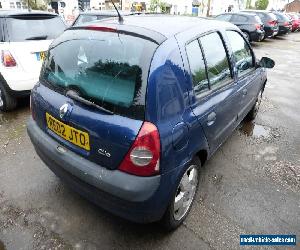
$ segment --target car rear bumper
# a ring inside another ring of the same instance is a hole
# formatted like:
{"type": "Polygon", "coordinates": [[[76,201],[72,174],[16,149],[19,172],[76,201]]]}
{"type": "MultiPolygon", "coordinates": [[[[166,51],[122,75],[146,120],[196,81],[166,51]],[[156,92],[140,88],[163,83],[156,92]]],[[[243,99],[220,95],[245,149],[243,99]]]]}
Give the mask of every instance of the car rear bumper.
{"type": "Polygon", "coordinates": [[[260,30],[256,30],[256,31],[250,33],[250,37],[251,41],[257,42],[262,41],[265,35],[265,32],[260,30]]]}
{"type": "Polygon", "coordinates": [[[109,170],[89,161],[66,149],[39,128],[37,124],[30,118],[27,128],[28,133],[38,155],[52,171],[73,189],[91,201],[103,208],[119,216],[129,220],[142,223],[156,221],[161,218],[165,210],[166,206],[162,205],[157,194],[160,186],[161,176],[147,177],[140,177],[127,174],[118,170],[109,170]]]}
{"type": "Polygon", "coordinates": [[[291,31],[290,27],[284,26],[280,26],[279,29],[278,35],[283,35],[291,32],[291,31]]]}
{"type": "Polygon", "coordinates": [[[265,29],[265,36],[269,38],[273,37],[277,35],[279,31],[279,28],[269,28],[265,29]]]}

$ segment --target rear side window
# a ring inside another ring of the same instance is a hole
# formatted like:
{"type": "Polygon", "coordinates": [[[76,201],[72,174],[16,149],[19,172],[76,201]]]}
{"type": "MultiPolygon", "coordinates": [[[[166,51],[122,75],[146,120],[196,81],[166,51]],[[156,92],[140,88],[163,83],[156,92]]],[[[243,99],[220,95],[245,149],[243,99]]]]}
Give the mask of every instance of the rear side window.
{"type": "Polygon", "coordinates": [[[157,45],[151,41],[138,37],[112,32],[106,32],[82,30],[69,30],[60,36],[50,48],[42,70],[41,77],[41,81],[50,84],[55,90],[64,94],[68,90],[73,89],[79,92],[80,96],[116,113],[132,118],[139,119],[144,119],[145,94],[150,63],[157,45]]]}
{"type": "Polygon", "coordinates": [[[207,69],[210,87],[211,89],[215,89],[220,87],[228,83],[232,79],[227,54],[222,40],[220,36],[217,32],[212,33],[201,37],[200,39],[207,65],[207,69]]]}
{"type": "Polygon", "coordinates": [[[248,20],[249,19],[245,16],[241,15],[233,15],[232,21],[235,22],[247,22],[248,20]]]}
{"type": "Polygon", "coordinates": [[[238,75],[240,76],[245,74],[253,69],[254,69],[254,58],[252,55],[251,49],[244,39],[238,32],[234,31],[227,31],[227,36],[232,48],[234,57],[236,62],[236,66],[238,71],[238,75]]]}
{"type": "Polygon", "coordinates": [[[6,18],[7,29],[8,35],[8,41],[15,42],[20,42],[30,40],[46,40],[53,39],[60,35],[65,29],[65,25],[59,16],[54,16],[29,15],[28,15],[23,16],[18,16],[6,18]]]}
{"type": "Polygon", "coordinates": [[[194,88],[196,95],[198,95],[208,90],[208,81],[207,77],[205,64],[201,49],[200,48],[198,40],[196,40],[186,45],[186,50],[191,71],[194,88]]]}
{"type": "Polygon", "coordinates": [[[232,16],[232,15],[227,14],[225,15],[220,15],[216,17],[217,20],[228,21],[229,22],[232,16]]]}

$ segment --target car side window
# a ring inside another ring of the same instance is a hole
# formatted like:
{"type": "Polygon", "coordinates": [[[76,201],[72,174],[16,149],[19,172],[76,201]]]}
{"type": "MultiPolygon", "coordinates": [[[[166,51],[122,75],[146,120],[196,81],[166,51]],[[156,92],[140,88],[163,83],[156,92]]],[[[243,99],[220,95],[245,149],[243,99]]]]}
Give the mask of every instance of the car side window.
{"type": "Polygon", "coordinates": [[[210,88],[215,89],[220,87],[228,83],[232,79],[230,70],[228,57],[222,40],[219,33],[215,32],[204,36],[200,38],[200,40],[203,50],[206,61],[210,88]]]}
{"type": "Polygon", "coordinates": [[[229,22],[232,16],[233,15],[227,14],[223,14],[225,15],[220,15],[216,17],[217,20],[228,21],[229,22]]]}
{"type": "Polygon", "coordinates": [[[204,93],[207,89],[208,91],[208,81],[207,77],[205,64],[201,49],[199,45],[199,44],[198,40],[194,40],[186,46],[186,51],[189,63],[192,76],[193,84],[196,95],[197,95],[204,93]]]}
{"type": "Polygon", "coordinates": [[[248,18],[246,16],[238,15],[234,15],[232,19],[233,22],[247,22],[248,18]]]}
{"type": "Polygon", "coordinates": [[[254,62],[254,58],[251,51],[250,47],[242,36],[242,35],[235,31],[226,31],[229,42],[230,42],[234,57],[235,60],[238,73],[238,77],[245,74],[252,70],[255,66],[254,62]]]}

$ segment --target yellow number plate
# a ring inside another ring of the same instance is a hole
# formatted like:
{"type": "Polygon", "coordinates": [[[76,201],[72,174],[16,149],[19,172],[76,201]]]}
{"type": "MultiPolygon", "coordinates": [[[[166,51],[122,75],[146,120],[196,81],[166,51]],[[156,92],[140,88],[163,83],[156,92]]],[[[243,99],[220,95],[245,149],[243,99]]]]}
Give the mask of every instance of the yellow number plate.
{"type": "Polygon", "coordinates": [[[40,52],[36,52],[36,56],[38,61],[44,61],[46,58],[46,51],[42,51],[40,52]]]}
{"type": "Polygon", "coordinates": [[[50,114],[46,113],[46,119],[48,128],[52,131],[59,136],[75,145],[88,151],[90,151],[90,149],[89,134],[85,132],[79,130],[65,124],[61,122],[52,116],[50,114]]]}

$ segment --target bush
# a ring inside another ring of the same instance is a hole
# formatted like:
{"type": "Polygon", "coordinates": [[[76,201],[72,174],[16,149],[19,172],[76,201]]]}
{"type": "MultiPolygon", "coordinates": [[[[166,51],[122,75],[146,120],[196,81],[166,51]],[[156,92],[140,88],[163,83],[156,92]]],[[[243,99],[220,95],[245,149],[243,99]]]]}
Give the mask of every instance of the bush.
{"type": "Polygon", "coordinates": [[[268,8],[269,0],[257,0],[255,3],[255,8],[259,10],[266,10],[267,6],[268,8]]]}

